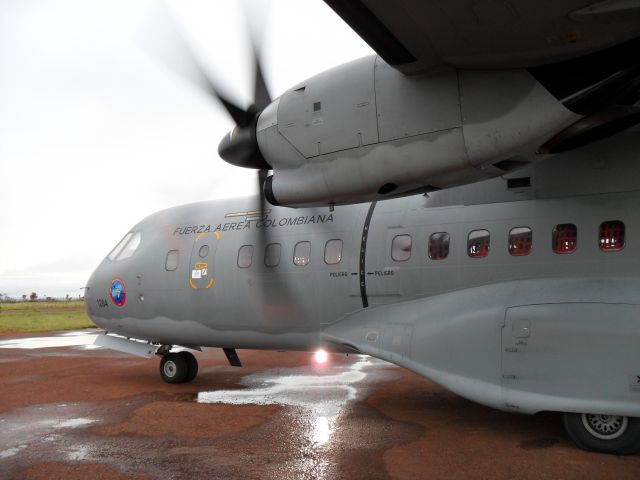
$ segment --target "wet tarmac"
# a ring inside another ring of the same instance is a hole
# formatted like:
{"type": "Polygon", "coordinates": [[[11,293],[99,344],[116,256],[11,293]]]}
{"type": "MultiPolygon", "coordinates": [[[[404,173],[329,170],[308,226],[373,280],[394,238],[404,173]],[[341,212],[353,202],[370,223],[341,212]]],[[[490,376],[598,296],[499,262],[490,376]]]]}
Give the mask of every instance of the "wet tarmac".
{"type": "Polygon", "coordinates": [[[212,349],[198,355],[201,371],[194,382],[184,385],[166,385],[158,375],[158,359],[146,360],[102,349],[87,349],[96,332],[86,331],[40,336],[0,337],[0,420],[0,479],[96,478],[107,479],[299,479],[469,478],[474,479],[640,479],[640,456],[618,457],[584,452],[575,448],[565,436],[558,415],[528,417],[500,412],[471,403],[414,374],[369,357],[332,355],[324,366],[314,362],[312,354],[239,351],[244,368],[229,367],[222,352],[212,349]]]}

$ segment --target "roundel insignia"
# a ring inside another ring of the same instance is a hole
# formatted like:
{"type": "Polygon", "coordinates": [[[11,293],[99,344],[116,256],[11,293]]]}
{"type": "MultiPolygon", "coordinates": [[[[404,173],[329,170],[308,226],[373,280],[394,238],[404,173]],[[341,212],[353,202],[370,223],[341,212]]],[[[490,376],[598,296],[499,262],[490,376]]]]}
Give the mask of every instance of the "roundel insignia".
{"type": "Polygon", "coordinates": [[[111,298],[115,305],[120,306],[124,306],[126,299],[126,290],[124,282],[120,278],[116,278],[111,281],[110,294],[111,298]]]}

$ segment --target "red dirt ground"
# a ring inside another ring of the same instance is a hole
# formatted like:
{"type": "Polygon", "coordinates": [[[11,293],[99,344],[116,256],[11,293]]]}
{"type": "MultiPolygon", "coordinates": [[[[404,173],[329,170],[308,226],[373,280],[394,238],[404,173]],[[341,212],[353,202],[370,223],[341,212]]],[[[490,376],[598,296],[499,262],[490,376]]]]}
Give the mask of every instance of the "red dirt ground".
{"type": "MultiPolygon", "coordinates": [[[[443,479],[640,479],[640,456],[620,457],[588,453],[578,449],[566,438],[559,415],[528,417],[500,412],[471,403],[412,373],[378,362],[367,368],[365,378],[347,386],[323,389],[301,387],[297,393],[282,394],[294,399],[294,404],[237,405],[196,403],[198,392],[245,389],[247,375],[276,379],[294,375],[325,375],[310,365],[311,354],[239,351],[244,368],[229,367],[222,353],[214,349],[198,355],[200,372],[194,383],[170,386],[162,382],[157,372],[158,359],[144,360],[105,350],[86,351],[69,348],[50,348],[37,350],[0,350],[0,410],[0,478],[15,479],[190,479],[209,478],[232,479],[257,478],[405,479],[416,478],[443,479]],[[324,421],[318,417],[316,402],[343,395],[324,440],[317,440],[324,421]],[[66,427],[78,419],[88,419],[83,427],[66,427]]],[[[335,356],[330,372],[348,371],[359,358],[335,356]]]]}

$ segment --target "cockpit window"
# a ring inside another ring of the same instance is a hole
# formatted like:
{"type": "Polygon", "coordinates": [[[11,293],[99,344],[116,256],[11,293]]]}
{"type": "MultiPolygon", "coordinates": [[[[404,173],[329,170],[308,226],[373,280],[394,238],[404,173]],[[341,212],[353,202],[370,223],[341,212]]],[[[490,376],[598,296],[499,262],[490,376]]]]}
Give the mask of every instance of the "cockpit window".
{"type": "Polygon", "coordinates": [[[131,239],[127,243],[122,251],[115,260],[123,260],[127,258],[131,257],[138,247],[141,240],[141,236],[139,232],[136,232],[131,239]]]}
{"type": "Polygon", "coordinates": [[[131,238],[134,234],[130,232],[125,235],[125,236],[116,246],[110,253],[108,256],[108,260],[114,261],[118,255],[122,250],[126,244],[131,238]]]}
{"type": "Polygon", "coordinates": [[[138,247],[141,240],[141,236],[140,232],[129,232],[118,244],[112,251],[108,256],[108,260],[115,261],[123,260],[132,256],[138,247]]]}

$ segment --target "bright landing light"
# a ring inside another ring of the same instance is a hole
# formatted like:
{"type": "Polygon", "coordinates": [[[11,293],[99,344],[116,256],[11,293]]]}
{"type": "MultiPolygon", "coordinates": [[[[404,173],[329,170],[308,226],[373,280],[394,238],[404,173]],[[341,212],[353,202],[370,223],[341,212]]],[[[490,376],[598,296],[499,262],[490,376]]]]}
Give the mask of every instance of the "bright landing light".
{"type": "Polygon", "coordinates": [[[319,364],[323,364],[327,362],[328,356],[327,352],[324,350],[320,349],[315,352],[314,357],[315,362],[319,364]]]}

